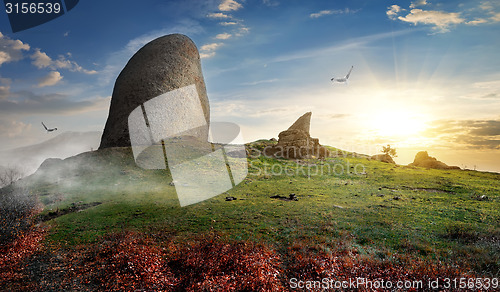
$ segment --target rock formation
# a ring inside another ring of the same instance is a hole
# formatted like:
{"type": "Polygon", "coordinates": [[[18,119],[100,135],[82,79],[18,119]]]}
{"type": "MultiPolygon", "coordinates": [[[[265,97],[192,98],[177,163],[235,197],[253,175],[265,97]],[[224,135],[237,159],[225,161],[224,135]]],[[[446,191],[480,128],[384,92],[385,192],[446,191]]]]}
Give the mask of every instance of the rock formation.
{"type": "Polygon", "coordinates": [[[308,112],[302,116],[291,126],[287,130],[280,133],[279,134],[278,144],[264,154],[268,155],[270,154],[276,157],[296,159],[316,157],[323,158],[329,156],[329,150],[319,144],[319,139],[310,137],[310,121],[312,113],[308,112]]]}
{"type": "MultiPolygon", "coordinates": [[[[116,80],[112,96],[109,114],[101,140],[99,149],[110,147],[131,147],[128,125],[128,117],[132,111],[146,102],[165,93],[194,84],[198,95],[206,122],[209,123],[209,104],[201,68],[199,53],[194,43],[186,35],[174,34],[158,38],[145,45],[131,58],[116,80]]],[[[167,123],[169,119],[160,119],[160,122],[167,123]]],[[[202,137],[209,133],[201,133],[202,137]]],[[[161,125],[162,128],[170,125],[161,125]]],[[[184,119],[190,119],[187,115],[184,119]]],[[[163,108],[157,111],[162,112],[163,108]]]]}
{"type": "Polygon", "coordinates": [[[383,162],[388,163],[395,164],[394,160],[393,159],[390,155],[386,154],[378,154],[370,157],[370,160],[374,160],[383,162]]]}
{"type": "Polygon", "coordinates": [[[461,169],[457,166],[449,166],[442,162],[437,160],[437,159],[428,155],[427,151],[421,151],[416,154],[416,155],[413,163],[410,163],[409,166],[423,167],[427,168],[440,169],[461,169]]]}

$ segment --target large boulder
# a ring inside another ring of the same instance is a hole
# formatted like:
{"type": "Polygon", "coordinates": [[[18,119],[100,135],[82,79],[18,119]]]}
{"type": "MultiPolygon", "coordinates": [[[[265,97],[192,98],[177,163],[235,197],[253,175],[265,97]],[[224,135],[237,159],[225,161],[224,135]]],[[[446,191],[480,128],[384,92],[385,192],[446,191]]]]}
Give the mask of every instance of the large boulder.
{"type": "Polygon", "coordinates": [[[390,155],[386,154],[378,154],[370,157],[370,160],[374,160],[386,163],[395,164],[394,160],[393,159],[390,155]]]}
{"type": "Polygon", "coordinates": [[[410,163],[409,166],[413,166],[420,167],[436,169],[460,169],[460,167],[456,166],[449,166],[446,164],[440,161],[435,158],[428,155],[427,151],[421,151],[416,154],[416,155],[413,163],[410,163]]]}
{"type": "MultiPolygon", "coordinates": [[[[128,118],[132,111],[142,105],[149,100],[171,91],[189,86],[194,84],[207,126],[210,120],[209,113],[209,103],[201,67],[199,53],[193,41],[186,36],[178,34],[172,34],[155,39],[140,49],[129,61],[119,75],[115,83],[108,117],[101,140],[100,149],[110,147],[131,147],[128,124],[128,118]]],[[[189,112],[189,107],[194,107],[192,102],[183,103],[178,101],[175,106],[185,106],[183,112],[189,112]]],[[[160,117],[158,122],[166,124],[159,127],[172,127],[166,123],[172,122],[170,118],[160,117]]],[[[159,108],[156,113],[168,112],[172,113],[176,109],[167,109],[159,108]]],[[[207,131],[202,131],[199,138],[206,140],[207,131]]],[[[189,124],[190,115],[184,115],[183,119],[189,124]]],[[[194,112],[200,113],[195,109],[194,112]]]]}
{"type": "Polygon", "coordinates": [[[302,116],[285,131],[283,131],[277,136],[279,137],[277,145],[264,154],[271,154],[277,157],[284,158],[298,159],[316,157],[323,158],[329,156],[330,153],[328,149],[319,144],[319,139],[315,138],[311,138],[309,133],[310,127],[311,112],[307,112],[302,116]]]}

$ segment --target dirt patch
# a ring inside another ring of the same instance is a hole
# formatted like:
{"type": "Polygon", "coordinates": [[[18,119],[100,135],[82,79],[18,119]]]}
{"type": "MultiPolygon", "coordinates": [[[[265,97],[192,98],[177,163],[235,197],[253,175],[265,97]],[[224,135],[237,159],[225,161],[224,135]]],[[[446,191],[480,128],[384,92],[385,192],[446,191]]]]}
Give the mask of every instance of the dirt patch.
{"type": "Polygon", "coordinates": [[[453,194],[456,192],[451,191],[434,188],[417,188],[406,186],[402,186],[399,188],[397,188],[384,186],[379,189],[383,189],[382,188],[393,190],[399,190],[403,189],[407,190],[420,191],[430,192],[437,193],[444,193],[453,194]]]}

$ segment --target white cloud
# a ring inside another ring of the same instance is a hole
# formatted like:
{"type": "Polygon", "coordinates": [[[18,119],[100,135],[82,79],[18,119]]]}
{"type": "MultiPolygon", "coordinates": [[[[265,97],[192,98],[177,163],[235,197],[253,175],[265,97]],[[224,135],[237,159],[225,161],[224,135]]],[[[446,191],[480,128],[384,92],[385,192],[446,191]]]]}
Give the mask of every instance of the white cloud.
{"type": "Polygon", "coordinates": [[[478,18],[480,19],[476,19],[471,21],[466,22],[467,25],[477,25],[485,23],[489,22],[487,21],[489,20],[482,18],[478,18]]]}
{"type": "Polygon", "coordinates": [[[500,22],[500,12],[498,13],[494,13],[494,14],[491,18],[492,21],[496,22],[500,22]]]}
{"type": "Polygon", "coordinates": [[[413,2],[412,2],[410,6],[410,8],[415,8],[419,6],[424,6],[428,4],[426,0],[418,0],[413,2]]]}
{"type": "Polygon", "coordinates": [[[413,23],[414,25],[421,24],[425,24],[434,26],[434,30],[441,32],[448,32],[450,26],[466,22],[460,15],[460,13],[452,13],[440,11],[425,11],[421,9],[412,9],[409,14],[404,17],[400,16],[399,15],[398,19],[405,22],[413,23]]]}
{"type": "Polygon", "coordinates": [[[0,65],[4,63],[6,63],[10,61],[11,60],[10,55],[5,52],[1,51],[0,52],[0,65]]]}
{"type": "Polygon", "coordinates": [[[493,10],[494,8],[494,6],[490,3],[492,2],[485,1],[487,2],[482,2],[479,7],[484,10],[489,11],[493,10]]]}
{"type": "Polygon", "coordinates": [[[23,51],[29,51],[31,47],[27,44],[25,44],[19,40],[13,40],[5,36],[0,32],[0,66],[5,63],[18,61],[24,58],[23,51]]]}
{"type": "Polygon", "coordinates": [[[243,7],[242,5],[234,0],[222,0],[222,1],[218,7],[220,11],[234,11],[238,10],[243,7]]]}
{"type": "Polygon", "coordinates": [[[216,49],[220,46],[221,46],[221,43],[210,43],[212,44],[208,44],[201,46],[200,50],[201,49],[203,51],[212,51],[216,49]]]}
{"type": "Polygon", "coordinates": [[[402,11],[406,10],[397,5],[393,5],[387,8],[389,9],[386,13],[389,18],[393,20],[397,19],[398,14],[402,11]]]}
{"type": "Polygon", "coordinates": [[[216,37],[216,39],[224,40],[229,39],[232,35],[228,33],[221,33],[223,34],[218,34],[216,37]]]}
{"type": "Polygon", "coordinates": [[[24,115],[29,116],[45,114],[58,115],[67,115],[85,113],[90,111],[105,110],[109,108],[110,97],[96,97],[85,100],[73,100],[66,94],[55,93],[49,94],[39,95],[29,91],[19,91],[10,94],[11,99],[0,100],[0,116],[13,116],[24,115]]]}
{"type": "Polygon", "coordinates": [[[268,0],[264,0],[262,1],[266,6],[273,7],[278,6],[280,3],[278,1],[268,0]]]}
{"type": "Polygon", "coordinates": [[[243,26],[242,25],[239,29],[238,33],[236,33],[236,36],[240,37],[241,36],[249,32],[250,30],[250,28],[243,26]]]}
{"type": "Polygon", "coordinates": [[[8,98],[8,97],[10,93],[10,89],[11,79],[7,78],[1,78],[0,76],[0,100],[8,98]]]}
{"type": "Polygon", "coordinates": [[[268,79],[266,80],[262,80],[251,82],[242,83],[241,85],[244,86],[253,86],[262,84],[273,83],[279,80],[280,79],[268,79]]]}
{"type": "Polygon", "coordinates": [[[59,81],[63,79],[63,77],[60,73],[56,71],[52,71],[47,75],[39,79],[38,87],[43,87],[56,85],[59,81]]]}
{"type": "Polygon", "coordinates": [[[232,17],[228,15],[220,12],[218,13],[211,13],[207,15],[207,17],[212,18],[219,18],[223,19],[230,18],[232,17]]]}
{"type": "Polygon", "coordinates": [[[318,18],[326,15],[339,14],[349,14],[358,12],[360,10],[352,10],[349,8],[344,8],[346,9],[330,10],[323,10],[319,12],[310,14],[310,18],[318,18]]]}
{"type": "Polygon", "coordinates": [[[205,58],[209,58],[215,56],[216,52],[214,51],[222,45],[222,43],[210,43],[212,44],[208,44],[201,46],[200,51],[200,58],[205,59],[205,58]]]}
{"type": "Polygon", "coordinates": [[[216,53],[214,52],[205,53],[201,52],[200,54],[200,58],[203,59],[211,58],[211,57],[215,56],[216,53]]]}
{"type": "MultiPolygon", "coordinates": [[[[90,75],[99,73],[94,70],[89,70],[85,69],[79,65],[74,61],[69,60],[61,54],[57,60],[52,60],[48,55],[37,48],[35,49],[35,53],[31,55],[32,63],[35,66],[40,69],[49,67],[53,70],[62,69],[66,69],[72,72],[79,72],[90,75]]],[[[67,53],[68,56],[71,57],[71,53],[67,53]]]]}
{"type": "Polygon", "coordinates": [[[311,13],[310,16],[312,18],[318,18],[326,15],[330,15],[333,14],[333,11],[329,10],[322,10],[322,11],[315,13],[311,13]]]}
{"type": "Polygon", "coordinates": [[[428,5],[430,4],[425,0],[417,0],[412,2],[410,6],[411,10],[406,16],[402,16],[401,12],[406,10],[397,5],[393,5],[389,7],[386,13],[388,17],[392,20],[398,19],[402,21],[412,23],[416,25],[422,24],[426,25],[430,25],[435,32],[449,32],[451,27],[459,24],[472,25],[476,26],[487,23],[500,22],[500,13],[495,12],[496,6],[491,3],[493,2],[485,1],[469,9],[464,9],[465,5],[458,5],[463,10],[456,12],[451,12],[431,10],[416,9],[416,7],[428,5]]]}
{"type": "Polygon", "coordinates": [[[25,123],[13,120],[0,119],[0,132],[2,136],[6,136],[9,138],[19,136],[23,133],[31,129],[31,124],[25,124],[25,123]]]}
{"type": "Polygon", "coordinates": [[[218,23],[223,26],[229,26],[236,25],[239,23],[235,22],[220,22],[222,23],[218,23]]]}
{"type": "Polygon", "coordinates": [[[99,82],[103,84],[108,84],[114,81],[118,74],[124,67],[130,58],[142,47],[151,41],[158,38],[169,34],[178,33],[190,36],[199,34],[205,31],[203,27],[196,21],[189,19],[184,19],[177,25],[148,32],[132,39],[121,49],[110,54],[107,59],[106,63],[103,70],[100,70],[100,77],[99,82]]]}
{"type": "Polygon", "coordinates": [[[33,53],[30,58],[33,60],[32,63],[35,66],[40,69],[49,67],[52,63],[52,60],[46,53],[42,52],[41,51],[38,47],[37,49],[36,47],[34,55],[33,53]]]}

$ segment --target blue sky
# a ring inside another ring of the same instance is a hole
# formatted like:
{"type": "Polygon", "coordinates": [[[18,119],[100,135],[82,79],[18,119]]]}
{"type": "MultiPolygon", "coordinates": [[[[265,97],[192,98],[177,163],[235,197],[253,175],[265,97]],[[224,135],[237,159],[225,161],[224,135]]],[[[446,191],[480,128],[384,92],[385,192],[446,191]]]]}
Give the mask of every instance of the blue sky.
{"type": "Polygon", "coordinates": [[[211,109],[212,120],[235,122],[239,124],[247,141],[275,137],[306,111],[313,111],[311,134],[322,143],[370,154],[378,153],[382,144],[392,143],[399,149],[398,163],[410,163],[417,150],[424,150],[450,164],[500,171],[500,60],[498,56],[500,45],[500,4],[496,1],[373,1],[225,0],[203,1],[125,1],[121,0],[93,1],[81,1],[73,10],[55,20],[25,31],[13,34],[4,11],[0,20],[0,150],[33,144],[49,138],[40,125],[41,120],[64,131],[102,131],[106,120],[115,79],[130,57],[147,42],[168,33],[183,33],[192,38],[199,48],[211,109]],[[349,84],[332,84],[329,78],[345,75],[352,64],[354,68],[349,84]]]}

